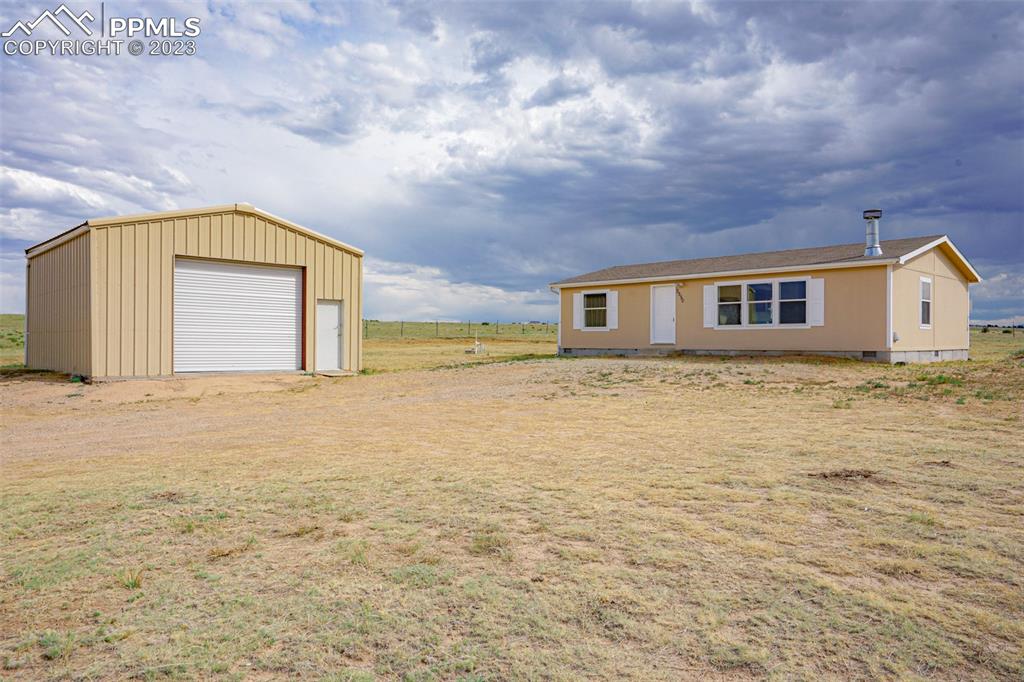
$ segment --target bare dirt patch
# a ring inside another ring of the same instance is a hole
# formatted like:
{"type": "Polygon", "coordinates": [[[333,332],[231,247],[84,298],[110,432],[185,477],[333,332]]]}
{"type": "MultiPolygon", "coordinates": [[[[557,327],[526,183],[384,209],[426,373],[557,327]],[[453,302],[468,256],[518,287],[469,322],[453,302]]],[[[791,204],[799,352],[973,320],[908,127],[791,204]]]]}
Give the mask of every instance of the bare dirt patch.
{"type": "Polygon", "coordinates": [[[877,475],[877,471],[865,469],[841,469],[838,470],[814,473],[809,473],[808,476],[813,478],[828,479],[840,479],[844,480],[857,479],[872,479],[877,475]]]}

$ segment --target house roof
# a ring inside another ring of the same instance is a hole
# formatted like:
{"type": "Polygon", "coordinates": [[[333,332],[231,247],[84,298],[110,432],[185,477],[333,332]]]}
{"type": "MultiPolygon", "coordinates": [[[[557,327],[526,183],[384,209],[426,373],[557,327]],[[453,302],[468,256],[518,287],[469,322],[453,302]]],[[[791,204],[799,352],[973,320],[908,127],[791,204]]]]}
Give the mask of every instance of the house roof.
{"type": "Polygon", "coordinates": [[[365,253],[360,249],[257,208],[247,203],[236,203],[191,209],[175,210],[133,215],[115,216],[89,219],[79,225],[42,242],[28,247],[25,251],[29,257],[38,255],[70,239],[91,228],[122,224],[178,218],[184,218],[233,212],[245,213],[260,217],[335,246],[362,257],[365,253]]]}
{"type": "Polygon", "coordinates": [[[946,245],[972,281],[979,281],[980,277],[943,234],[880,241],[883,255],[879,257],[864,257],[864,242],[831,246],[774,251],[715,257],[614,266],[554,282],[550,285],[556,288],[579,284],[612,283],[730,274],[739,274],[762,271],[883,265],[902,262],[934,246],[946,245]]]}

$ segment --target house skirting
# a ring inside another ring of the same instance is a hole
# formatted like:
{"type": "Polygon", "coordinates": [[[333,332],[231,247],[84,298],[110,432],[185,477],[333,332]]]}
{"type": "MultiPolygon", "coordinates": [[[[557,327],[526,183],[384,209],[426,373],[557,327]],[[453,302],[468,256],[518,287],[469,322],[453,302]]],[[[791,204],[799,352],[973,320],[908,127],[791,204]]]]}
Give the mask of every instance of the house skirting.
{"type": "Polygon", "coordinates": [[[894,363],[922,363],[961,360],[968,360],[968,349],[918,351],[811,351],[789,350],[744,350],[653,348],[614,349],[610,348],[569,348],[559,347],[558,354],[566,357],[625,356],[644,356],[651,357],[677,355],[747,356],[818,356],[847,358],[873,362],[894,363]]]}
{"type": "Polygon", "coordinates": [[[922,363],[947,361],[962,360],[968,360],[969,353],[968,349],[955,349],[953,350],[933,350],[911,351],[891,351],[887,354],[890,356],[889,362],[922,363]]]}

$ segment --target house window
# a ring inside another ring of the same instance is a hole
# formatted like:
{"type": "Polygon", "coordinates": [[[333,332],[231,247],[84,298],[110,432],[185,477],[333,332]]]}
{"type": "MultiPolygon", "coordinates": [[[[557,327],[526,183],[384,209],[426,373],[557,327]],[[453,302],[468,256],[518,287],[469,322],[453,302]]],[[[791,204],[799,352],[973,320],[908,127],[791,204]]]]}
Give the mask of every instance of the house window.
{"type": "Polygon", "coordinates": [[[742,285],[724,285],[718,287],[718,326],[741,325],[741,312],[742,308],[741,295],[742,285]]]}
{"type": "Polygon", "coordinates": [[[932,292],[932,280],[923,276],[920,280],[920,325],[923,327],[931,327],[932,292]]]}
{"type": "Polygon", "coordinates": [[[603,328],[607,327],[607,293],[588,293],[583,295],[584,319],[584,328],[603,328]]]}
{"type": "Polygon", "coordinates": [[[806,326],[808,322],[808,278],[794,280],[774,280],[723,284],[717,285],[717,327],[753,327],[806,326]]]}
{"type": "Polygon", "coordinates": [[[751,325],[772,324],[773,294],[773,286],[771,282],[753,283],[745,285],[748,311],[747,323],[751,325]]]}
{"type": "Polygon", "coordinates": [[[779,324],[806,324],[807,303],[806,298],[807,283],[804,279],[794,281],[779,281],[779,324]]]}

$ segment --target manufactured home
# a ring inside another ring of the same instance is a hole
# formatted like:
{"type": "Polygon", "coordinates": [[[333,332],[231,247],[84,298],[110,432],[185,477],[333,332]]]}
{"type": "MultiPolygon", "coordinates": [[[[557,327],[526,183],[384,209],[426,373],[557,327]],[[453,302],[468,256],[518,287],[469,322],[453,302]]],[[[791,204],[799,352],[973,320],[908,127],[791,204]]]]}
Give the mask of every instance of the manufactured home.
{"type": "Polygon", "coordinates": [[[867,226],[865,243],[610,267],[552,283],[560,300],[559,353],[563,355],[702,354],[807,354],[838,356],[885,362],[920,362],[967,359],[969,344],[969,286],[982,278],[946,235],[936,235],[879,241],[878,226],[881,210],[865,211],[867,226]]]}
{"type": "Polygon", "coordinates": [[[300,371],[344,372],[361,370],[361,342],[363,251],[244,203],[92,220],[27,249],[26,366],[97,378],[148,377],[194,372],[251,371],[300,371]]]}

